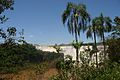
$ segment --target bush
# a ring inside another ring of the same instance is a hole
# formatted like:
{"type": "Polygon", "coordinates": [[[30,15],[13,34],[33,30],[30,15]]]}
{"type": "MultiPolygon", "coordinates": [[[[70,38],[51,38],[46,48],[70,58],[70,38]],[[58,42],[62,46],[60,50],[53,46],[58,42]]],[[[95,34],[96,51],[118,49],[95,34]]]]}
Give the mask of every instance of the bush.
{"type": "Polygon", "coordinates": [[[3,72],[12,72],[17,71],[17,69],[21,68],[19,67],[24,67],[27,63],[31,61],[29,57],[32,57],[36,55],[37,53],[37,51],[34,46],[33,46],[29,44],[21,44],[23,45],[17,44],[9,46],[4,46],[4,44],[1,44],[0,47],[0,57],[1,55],[0,60],[0,71],[3,72]]]}
{"type": "Polygon", "coordinates": [[[70,60],[61,61],[57,63],[58,67],[57,67],[59,71],[59,75],[58,73],[57,75],[50,78],[50,80],[120,80],[120,64],[119,64],[115,62],[114,63],[107,61],[109,62],[105,62],[107,63],[103,65],[98,67],[97,69],[95,66],[82,65],[80,66],[74,64],[74,62],[69,59],[70,60]]]}
{"type": "Polygon", "coordinates": [[[52,52],[45,52],[41,51],[40,53],[41,53],[43,57],[43,61],[50,61],[56,60],[59,59],[57,60],[62,59],[64,58],[64,54],[62,53],[56,54],[58,53],[52,52]]]}
{"type": "Polygon", "coordinates": [[[0,72],[4,73],[5,72],[16,72],[21,69],[27,67],[29,63],[35,63],[33,64],[38,63],[40,63],[44,61],[51,61],[62,58],[65,56],[63,54],[59,54],[50,52],[44,52],[40,50],[38,50],[35,48],[36,47],[30,44],[14,44],[5,46],[7,45],[5,44],[1,44],[0,47],[0,72]]]}
{"type": "Polygon", "coordinates": [[[108,46],[109,46],[107,51],[108,53],[109,58],[112,62],[113,61],[120,63],[120,45],[119,47],[120,43],[120,38],[116,39],[109,39],[107,42],[108,46]]]}

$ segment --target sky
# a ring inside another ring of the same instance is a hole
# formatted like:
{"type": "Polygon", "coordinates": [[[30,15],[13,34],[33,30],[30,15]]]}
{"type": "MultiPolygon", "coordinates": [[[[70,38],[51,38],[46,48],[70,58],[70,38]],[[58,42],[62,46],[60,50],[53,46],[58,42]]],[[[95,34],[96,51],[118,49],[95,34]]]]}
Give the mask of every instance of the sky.
{"type": "MultiPolygon", "coordinates": [[[[68,33],[67,26],[63,26],[61,16],[63,12],[66,8],[67,3],[70,2],[77,3],[75,4],[81,3],[85,4],[87,8],[88,13],[90,14],[91,18],[93,18],[100,15],[101,11],[102,12],[104,16],[109,16],[113,19],[116,16],[120,16],[120,0],[15,0],[14,9],[13,11],[9,11],[9,10],[4,13],[9,19],[8,21],[3,24],[0,24],[1,28],[7,29],[6,28],[11,26],[16,27],[20,32],[23,28],[24,30],[24,36],[26,41],[33,44],[54,44],[71,43],[74,39],[74,37],[68,33]]],[[[81,33],[80,40],[84,42],[90,42],[93,40],[89,39],[86,39],[86,38],[85,34],[81,33]]]]}

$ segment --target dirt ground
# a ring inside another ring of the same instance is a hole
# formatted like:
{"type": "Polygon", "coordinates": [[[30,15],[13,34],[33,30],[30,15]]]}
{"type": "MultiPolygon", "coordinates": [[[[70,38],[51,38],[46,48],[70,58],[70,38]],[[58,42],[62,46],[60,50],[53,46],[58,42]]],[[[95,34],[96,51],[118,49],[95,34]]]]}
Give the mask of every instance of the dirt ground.
{"type": "Polygon", "coordinates": [[[17,74],[0,74],[0,80],[49,80],[50,76],[51,78],[52,76],[57,74],[57,72],[58,74],[57,69],[53,68],[51,68],[46,71],[44,72],[46,73],[40,74],[36,74],[35,71],[31,70],[27,70],[21,71],[17,74]]]}

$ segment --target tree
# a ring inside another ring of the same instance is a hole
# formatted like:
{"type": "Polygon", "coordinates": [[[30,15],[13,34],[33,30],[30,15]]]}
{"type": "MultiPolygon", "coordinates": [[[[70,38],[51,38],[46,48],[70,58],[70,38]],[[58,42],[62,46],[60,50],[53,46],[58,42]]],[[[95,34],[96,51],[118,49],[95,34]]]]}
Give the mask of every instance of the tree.
{"type": "Polygon", "coordinates": [[[57,51],[55,52],[60,53],[61,49],[62,50],[60,46],[56,44],[52,47],[57,51]]]}
{"type": "Polygon", "coordinates": [[[103,43],[104,49],[104,57],[106,60],[106,51],[105,53],[106,49],[105,38],[105,33],[108,33],[112,31],[112,19],[111,21],[110,17],[104,17],[102,13],[101,14],[99,17],[95,17],[97,18],[97,22],[96,26],[99,26],[97,27],[98,33],[98,35],[101,39],[103,43]]]}
{"type": "Polygon", "coordinates": [[[76,49],[81,47],[83,43],[84,42],[80,42],[76,43],[74,40],[72,43],[72,46],[76,49]]]}
{"type": "Polygon", "coordinates": [[[110,36],[111,37],[115,39],[116,38],[120,38],[120,17],[116,16],[114,20],[114,22],[115,26],[113,26],[113,30],[110,36]]]}
{"type": "Polygon", "coordinates": [[[9,10],[7,9],[13,10],[12,4],[13,5],[14,4],[14,0],[0,0],[0,18],[1,22],[0,23],[4,23],[7,19],[8,20],[8,18],[6,18],[6,16],[2,14],[5,10],[9,10]]]}
{"type": "Polygon", "coordinates": [[[98,22],[98,18],[97,17],[92,20],[92,25],[88,27],[87,32],[86,31],[87,38],[93,38],[94,36],[94,49],[93,49],[96,55],[96,64],[98,68],[98,63],[97,50],[97,44],[96,39],[98,31],[98,27],[97,29],[98,25],[97,27],[98,22]]]}
{"type": "Polygon", "coordinates": [[[117,62],[120,63],[120,45],[119,47],[120,43],[120,38],[116,38],[118,39],[108,39],[107,42],[108,47],[109,46],[107,50],[109,59],[113,62],[117,62]]]}
{"type": "Polygon", "coordinates": [[[1,29],[0,33],[0,37],[4,39],[4,43],[7,44],[11,44],[15,43],[16,31],[17,31],[15,27],[10,27],[6,30],[8,31],[6,33],[5,31],[1,29]]]}
{"type": "MultiPolygon", "coordinates": [[[[0,23],[2,24],[8,20],[9,19],[5,17],[7,16],[3,15],[3,13],[4,11],[9,9],[12,10],[13,10],[12,4],[13,5],[14,4],[14,0],[0,0],[0,23]]],[[[4,37],[5,38],[6,37],[2,29],[0,29],[0,34],[2,38],[4,37]]]]}
{"type": "MultiPolygon", "coordinates": [[[[17,29],[14,27],[8,27],[8,29],[6,31],[1,29],[0,32],[0,36],[3,40],[4,41],[4,45],[10,47],[12,45],[17,44],[15,43],[19,44],[21,43],[24,44],[25,43],[26,45],[26,41],[25,41],[23,36],[23,32],[18,32],[22,34],[18,34],[21,36],[17,36],[17,29]]],[[[22,31],[23,31],[23,30],[22,29],[22,31]]]]}
{"type": "MultiPolygon", "coordinates": [[[[67,23],[68,30],[70,34],[72,34],[75,38],[76,43],[78,43],[78,38],[80,35],[80,30],[81,30],[85,31],[86,27],[88,21],[90,21],[90,17],[86,9],[86,6],[83,4],[79,4],[77,5],[73,3],[69,2],[67,5],[66,10],[65,9],[62,15],[62,21],[65,26],[65,23],[67,23]]],[[[77,47],[76,50],[76,61],[79,62],[78,57],[78,55],[79,51],[77,47]]]]}
{"type": "Polygon", "coordinates": [[[114,20],[114,21],[117,27],[118,26],[120,25],[120,17],[116,16],[114,20]]]}

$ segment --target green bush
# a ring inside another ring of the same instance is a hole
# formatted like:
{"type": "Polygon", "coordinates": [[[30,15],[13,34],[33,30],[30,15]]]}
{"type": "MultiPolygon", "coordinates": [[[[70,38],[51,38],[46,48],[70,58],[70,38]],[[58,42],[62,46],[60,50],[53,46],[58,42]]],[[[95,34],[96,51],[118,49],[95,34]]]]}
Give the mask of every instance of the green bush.
{"type": "Polygon", "coordinates": [[[36,47],[30,44],[14,44],[10,45],[2,44],[0,46],[0,72],[4,73],[5,72],[16,72],[21,69],[29,66],[27,65],[30,63],[37,64],[35,63],[40,63],[46,61],[53,61],[64,57],[64,55],[63,54],[59,54],[51,52],[44,52],[40,50],[38,50],[35,48],[36,47]]]}
{"type": "Polygon", "coordinates": [[[59,72],[59,74],[57,74],[57,75],[50,78],[50,80],[120,80],[120,64],[119,64],[115,62],[114,63],[112,62],[105,62],[105,64],[100,66],[97,68],[95,66],[81,65],[82,66],[75,65],[73,61],[69,58],[69,59],[58,62],[57,66],[58,66],[57,68],[59,72]]]}
{"type": "Polygon", "coordinates": [[[21,44],[23,45],[18,44],[12,45],[8,47],[9,46],[4,46],[4,44],[1,44],[0,47],[0,72],[12,72],[17,71],[17,69],[21,68],[19,67],[24,67],[27,63],[31,61],[29,58],[30,57],[32,57],[36,55],[37,53],[37,51],[34,46],[33,46],[29,44],[21,44]]]}
{"type": "Polygon", "coordinates": [[[116,39],[110,39],[107,41],[108,47],[108,51],[107,49],[108,55],[110,60],[113,61],[120,63],[120,38],[116,39]]]}
{"type": "Polygon", "coordinates": [[[40,51],[40,53],[41,53],[43,57],[43,61],[52,61],[58,59],[63,59],[64,58],[64,54],[62,53],[56,54],[58,53],[50,52],[46,52],[40,51]]]}

